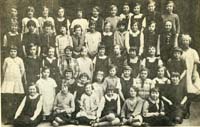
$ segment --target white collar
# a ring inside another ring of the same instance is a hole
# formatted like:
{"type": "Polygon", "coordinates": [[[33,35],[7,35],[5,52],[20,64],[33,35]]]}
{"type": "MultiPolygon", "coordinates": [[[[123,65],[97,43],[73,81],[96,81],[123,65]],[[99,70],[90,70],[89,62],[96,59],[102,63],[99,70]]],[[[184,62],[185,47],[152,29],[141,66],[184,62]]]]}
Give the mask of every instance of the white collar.
{"type": "Polygon", "coordinates": [[[110,32],[103,32],[103,35],[105,36],[108,35],[106,36],[110,36],[114,33],[110,32]]]}
{"type": "Polygon", "coordinates": [[[107,96],[107,94],[105,94],[105,98],[109,101],[113,100],[112,99],[116,100],[118,96],[117,94],[113,93],[113,96],[111,97],[107,96]]]}

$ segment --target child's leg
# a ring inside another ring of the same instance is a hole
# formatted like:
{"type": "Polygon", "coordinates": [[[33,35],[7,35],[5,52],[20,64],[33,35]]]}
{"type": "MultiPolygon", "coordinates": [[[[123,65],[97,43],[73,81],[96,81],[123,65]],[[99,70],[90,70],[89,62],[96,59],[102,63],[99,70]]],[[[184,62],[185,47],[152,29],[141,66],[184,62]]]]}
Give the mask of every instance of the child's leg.
{"type": "Polygon", "coordinates": [[[80,124],[83,125],[90,125],[90,122],[93,120],[86,118],[88,117],[83,116],[82,117],[78,117],[77,119],[80,124]]]}
{"type": "Polygon", "coordinates": [[[141,126],[141,125],[143,121],[142,117],[143,116],[140,115],[136,116],[136,117],[131,120],[133,121],[130,121],[130,124],[133,126],[141,126]]]}
{"type": "Polygon", "coordinates": [[[111,125],[119,125],[120,123],[120,119],[116,117],[112,122],[111,120],[111,125]]]}

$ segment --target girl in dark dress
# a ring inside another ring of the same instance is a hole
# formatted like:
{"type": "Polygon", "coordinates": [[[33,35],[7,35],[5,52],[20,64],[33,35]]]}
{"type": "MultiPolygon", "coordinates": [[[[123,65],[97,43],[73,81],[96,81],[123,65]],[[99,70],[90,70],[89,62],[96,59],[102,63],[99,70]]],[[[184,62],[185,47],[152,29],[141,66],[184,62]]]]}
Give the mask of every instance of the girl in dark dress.
{"type": "Polygon", "coordinates": [[[120,96],[119,98],[118,94],[114,93],[114,88],[110,87],[111,88],[107,88],[105,96],[102,99],[100,103],[101,105],[98,107],[97,116],[98,117],[96,121],[91,125],[95,127],[98,126],[111,126],[118,125],[120,123],[120,119],[118,117],[120,114],[120,96]]]}
{"type": "Polygon", "coordinates": [[[93,61],[95,70],[94,71],[94,77],[96,77],[97,72],[100,71],[104,72],[104,74],[105,78],[108,74],[109,59],[108,58],[105,54],[105,46],[104,45],[100,45],[98,48],[98,53],[96,57],[95,57],[93,61]]]}
{"type": "Polygon", "coordinates": [[[59,35],[61,34],[60,29],[61,25],[62,26],[66,27],[67,31],[67,34],[70,35],[70,31],[69,26],[70,26],[70,22],[65,16],[64,18],[65,13],[65,9],[61,7],[58,9],[58,16],[55,20],[55,24],[56,34],[59,35]]]}
{"type": "Polygon", "coordinates": [[[106,46],[105,47],[106,53],[104,53],[108,56],[111,55],[114,44],[113,40],[114,38],[110,22],[105,22],[104,26],[104,30],[102,34],[102,44],[106,46]]]}
{"type": "Polygon", "coordinates": [[[25,58],[24,61],[26,73],[26,80],[29,85],[32,82],[36,82],[40,77],[41,60],[36,54],[37,47],[35,45],[31,45],[30,49],[29,53],[30,51],[30,55],[25,58]]]}
{"type": "Polygon", "coordinates": [[[125,65],[129,65],[132,69],[132,72],[131,77],[136,78],[138,76],[140,69],[141,60],[140,59],[137,55],[138,55],[138,51],[137,47],[130,47],[128,56],[124,63],[125,65]]]}
{"type": "Polygon", "coordinates": [[[42,104],[42,98],[40,94],[37,92],[39,91],[36,85],[30,85],[28,89],[28,93],[30,93],[26,96],[25,96],[20,105],[15,115],[14,119],[14,127],[35,127],[40,123],[42,116],[41,118],[42,104]]]}
{"type": "Polygon", "coordinates": [[[55,48],[51,47],[48,49],[48,53],[47,57],[44,58],[42,62],[42,66],[45,67],[45,66],[49,68],[50,68],[50,77],[54,79],[56,82],[58,86],[57,88],[59,91],[61,87],[60,83],[61,85],[60,81],[60,77],[59,68],[58,64],[59,64],[58,60],[55,56],[54,53],[55,55],[55,48]]]}

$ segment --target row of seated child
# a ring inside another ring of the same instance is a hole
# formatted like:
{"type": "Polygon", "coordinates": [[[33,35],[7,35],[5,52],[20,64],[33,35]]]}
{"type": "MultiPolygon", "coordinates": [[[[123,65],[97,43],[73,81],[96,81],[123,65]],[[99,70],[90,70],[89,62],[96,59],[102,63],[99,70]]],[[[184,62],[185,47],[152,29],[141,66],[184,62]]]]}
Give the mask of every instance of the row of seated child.
{"type": "MultiPolygon", "coordinates": [[[[56,95],[55,100],[49,97],[48,101],[46,96],[53,96],[51,92],[46,90],[47,88],[46,84],[40,84],[40,83],[29,85],[28,94],[21,103],[15,115],[14,125],[17,127],[30,126],[30,127],[35,126],[41,122],[42,118],[52,123],[52,125],[56,127],[60,125],[74,124],[77,125],[106,126],[113,125],[124,125],[139,126],[143,125],[160,126],[166,126],[180,124],[186,114],[187,97],[184,86],[179,84],[180,82],[180,75],[177,71],[172,73],[171,80],[167,79],[168,84],[159,84],[155,82],[150,86],[147,84],[142,84],[145,86],[139,87],[135,84],[129,84],[128,88],[126,92],[127,96],[123,102],[119,95],[119,90],[116,86],[110,85],[104,86],[101,81],[103,80],[103,72],[99,71],[97,76],[98,82],[92,83],[88,81],[88,75],[84,73],[80,75],[78,84],[63,84],[60,92],[56,95]],[[45,116],[48,111],[51,114],[45,116]]],[[[148,70],[144,68],[140,73],[140,79],[147,81],[148,70]]],[[[48,79],[50,71],[48,68],[44,68],[42,80],[48,79]]],[[[163,78],[165,67],[160,67],[158,71],[159,78],[163,78]]],[[[115,76],[116,72],[115,66],[111,66],[109,70],[110,76],[115,76]]],[[[124,75],[131,75],[131,68],[127,65],[124,70],[124,75]]],[[[66,77],[72,77],[72,70],[66,70],[66,77]]],[[[55,85],[51,90],[51,91],[55,90],[55,85]]]]}

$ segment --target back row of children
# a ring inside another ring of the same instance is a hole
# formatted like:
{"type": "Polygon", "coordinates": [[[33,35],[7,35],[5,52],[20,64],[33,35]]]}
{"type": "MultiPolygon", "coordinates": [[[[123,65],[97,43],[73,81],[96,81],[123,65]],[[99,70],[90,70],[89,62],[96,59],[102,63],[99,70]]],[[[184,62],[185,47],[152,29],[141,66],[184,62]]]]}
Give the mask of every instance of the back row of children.
{"type": "Polygon", "coordinates": [[[153,121],[147,117],[156,116],[152,118],[157,122],[150,124],[164,124],[158,120],[165,120],[168,125],[172,122],[181,123],[183,116],[188,116],[189,111],[184,114],[185,109],[183,105],[187,104],[186,108],[188,111],[190,102],[187,96],[200,93],[199,76],[195,66],[199,63],[199,57],[196,51],[188,46],[191,42],[191,37],[185,34],[180,37],[180,45],[177,40],[180,30],[180,26],[178,16],[172,12],[174,4],[171,0],[166,5],[166,9],[168,13],[161,15],[155,13],[155,1],[150,1],[148,5],[149,15],[144,15],[139,12],[141,6],[137,3],[134,7],[134,14],[130,13],[128,4],[124,4],[123,8],[124,12],[120,17],[116,16],[117,12],[117,6],[111,5],[111,16],[105,19],[105,23],[99,16],[99,8],[94,6],[91,19],[88,24],[88,21],[82,17],[82,10],[77,11],[78,18],[71,23],[64,16],[64,9],[60,8],[58,12],[58,17],[55,21],[48,16],[48,8],[44,7],[44,16],[37,19],[33,18],[34,8],[28,6],[28,15],[31,16],[22,20],[22,29],[23,37],[18,32],[18,25],[16,16],[17,12],[15,8],[11,10],[13,15],[11,29],[4,37],[5,58],[3,66],[2,99],[2,109],[5,120],[4,122],[8,122],[15,118],[16,125],[20,123],[33,125],[38,124],[38,117],[42,109],[43,120],[50,120],[54,126],[70,122],[74,123],[98,125],[118,124],[121,118],[124,123],[141,125],[143,118],[145,122],[153,121]],[[139,100],[151,100],[141,105],[132,102],[132,101],[125,103],[130,96],[129,89],[132,86],[138,88],[131,91],[137,93],[139,100]],[[126,114],[122,113],[128,106],[121,105],[140,105],[138,108],[130,108],[131,111],[138,109],[141,116],[136,117],[137,113],[130,117],[126,114]],[[163,106],[155,100],[151,91],[159,91],[159,97],[166,106],[165,110],[157,107],[163,106]],[[23,97],[24,93],[30,93],[22,102],[15,116],[14,115],[15,111],[23,97]],[[29,85],[33,82],[36,83],[41,95],[37,94],[37,89],[34,93],[35,86],[29,85]],[[147,107],[151,107],[153,113],[148,114],[147,107]],[[169,85],[169,87],[159,84],[175,84],[175,87],[169,85]],[[171,120],[163,116],[164,111],[171,120]],[[65,95],[70,99],[62,101],[65,95]],[[97,93],[99,96],[91,96],[93,93],[97,93]],[[33,105],[32,109],[28,109],[29,105],[33,105]],[[98,92],[92,92],[92,88],[98,92]],[[172,92],[166,92],[169,88],[172,92]],[[185,96],[185,90],[189,93],[185,96]],[[164,19],[161,22],[159,18],[164,19]],[[159,90],[153,89],[159,87],[159,90]],[[147,109],[141,109],[145,106],[147,109]],[[133,15],[128,17],[125,15],[133,15]],[[65,91],[69,91],[70,95],[65,91]],[[174,114],[168,113],[172,111],[174,114]],[[161,58],[157,57],[159,54],[161,58]],[[55,98],[56,92],[58,94],[55,98]],[[62,90],[58,93],[61,88],[62,90]]]}

